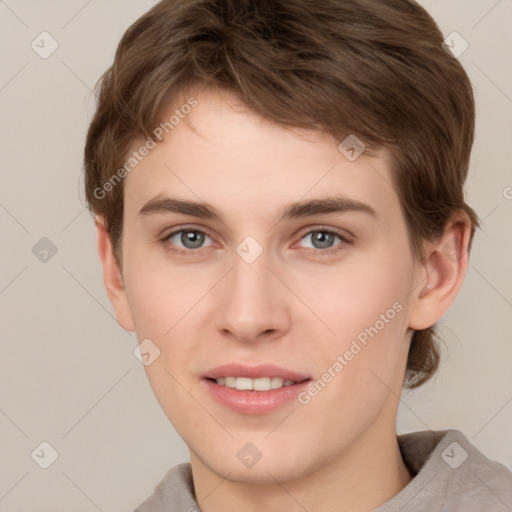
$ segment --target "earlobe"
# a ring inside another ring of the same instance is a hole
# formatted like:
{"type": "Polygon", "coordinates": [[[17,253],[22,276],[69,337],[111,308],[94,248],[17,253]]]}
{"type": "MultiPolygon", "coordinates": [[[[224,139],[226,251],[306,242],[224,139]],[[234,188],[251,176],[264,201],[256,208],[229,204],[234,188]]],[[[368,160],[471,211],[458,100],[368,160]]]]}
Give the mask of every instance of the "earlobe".
{"type": "Polygon", "coordinates": [[[460,212],[457,217],[449,222],[441,238],[434,242],[428,244],[427,261],[422,265],[418,267],[417,279],[418,285],[414,292],[415,296],[410,310],[409,327],[415,330],[422,330],[432,326],[442,318],[454,301],[463,283],[468,264],[468,255],[471,233],[471,225],[468,217],[460,212]]]}
{"type": "Polygon", "coordinates": [[[133,332],[135,331],[134,323],[128,301],[122,274],[118,264],[114,256],[111,240],[105,226],[104,220],[100,217],[96,217],[95,222],[97,233],[97,244],[98,252],[103,269],[103,280],[107,294],[115,310],[117,321],[125,330],[133,332]]]}

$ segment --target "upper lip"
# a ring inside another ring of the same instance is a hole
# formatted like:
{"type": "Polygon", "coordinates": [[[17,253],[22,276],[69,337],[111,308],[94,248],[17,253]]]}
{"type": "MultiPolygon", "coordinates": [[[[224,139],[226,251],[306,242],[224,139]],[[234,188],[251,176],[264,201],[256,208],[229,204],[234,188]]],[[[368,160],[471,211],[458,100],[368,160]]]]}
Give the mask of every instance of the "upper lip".
{"type": "Polygon", "coordinates": [[[215,379],[223,377],[243,377],[255,379],[255,378],[270,377],[279,377],[288,380],[299,382],[309,379],[309,376],[270,364],[263,364],[255,366],[248,366],[236,363],[232,363],[219,366],[212,369],[205,374],[204,378],[215,379]]]}

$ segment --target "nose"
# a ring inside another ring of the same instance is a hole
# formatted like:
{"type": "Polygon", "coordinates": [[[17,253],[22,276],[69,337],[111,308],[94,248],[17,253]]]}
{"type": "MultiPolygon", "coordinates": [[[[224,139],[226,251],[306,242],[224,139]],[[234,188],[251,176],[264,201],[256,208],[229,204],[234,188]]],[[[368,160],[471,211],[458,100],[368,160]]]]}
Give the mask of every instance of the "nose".
{"type": "Polygon", "coordinates": [[[279,271],[269,267],[270,263],[267,253],[265,251],[254,261],[248,262],[235,251],[232,269],[223,281],[216,297],[216,327],[225,336],[229,336],[243,343],[252,343],[260,341],[279,338],[290,329],[290,305],[291,301],[290,292],[278,277],[279,271]]]}

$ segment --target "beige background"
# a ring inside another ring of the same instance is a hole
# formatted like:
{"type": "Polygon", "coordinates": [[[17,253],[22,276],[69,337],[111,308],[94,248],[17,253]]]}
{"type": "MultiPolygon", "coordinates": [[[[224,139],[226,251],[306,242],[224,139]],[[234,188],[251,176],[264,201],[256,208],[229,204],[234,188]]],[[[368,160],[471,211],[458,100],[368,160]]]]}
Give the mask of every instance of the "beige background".
{"type": "MultiPolygon", "coordinates": [[[[147,382],[142,366],[132,353],[137,341],[118,326],[103,287],[92,220],[84,207],[81,173],[81,160],[85,134],[94,106],[91,88],[112,60],[115,48],[125,29],[151,5],[153,1],[0,0],[0,69],[1,153],[0,223],[2,234],[0,276],[0,512],[53,511],[128,511],[144,501],[169,467],[188,459],[188,451],[160,409],[147,382]],[[60,46],[48,59],[42,59],[30,46],[42,31],[48,31],[60,46]],[[35,463],[30,454],[45,440],[59,453],[56,462],[45,470],[35,463]],[[33,246],[47,236],[58,250],[45,264],[32,253],[33,246]]],[[[446,35],[457,30],[470,45],[460,58],[475,87],[478,106],[478,128],[467,191],[469,202],[485,222],[476,239],[465,284],[456,302],[440,324],[449,349],[437,378],[420,390],[403,394],[398,423],[398,433],[427,429],[459,428],[484,454],[512,468],[512,301],[511,242],[512,188],[510,148],[512,113],[512,0],[422,0],[446,35]]]]}

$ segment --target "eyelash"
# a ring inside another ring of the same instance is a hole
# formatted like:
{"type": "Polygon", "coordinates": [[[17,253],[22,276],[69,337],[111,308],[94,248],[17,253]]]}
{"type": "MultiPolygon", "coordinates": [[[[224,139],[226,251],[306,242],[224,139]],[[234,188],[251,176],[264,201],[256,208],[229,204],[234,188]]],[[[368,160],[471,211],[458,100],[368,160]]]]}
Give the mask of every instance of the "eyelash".
{"type": "MultiPolygon", "coordinates": [[[[172,232],[161,239],[162,244],[166,246],[167,250],[183,256],[196,255],[201,253],[201,250],[206,248],[190,249],[178,249],[170,244],[169,240],[176,235],[185,232],[192,232],[204,235],[211,238],[206,232],[195,228],[182,228],[172,232]]],[[[338,232],[328,228],[320,227],[307,232],[299,239],[301,240],[308,236],[316,232],[326,233],[337,237],[343,242],[334,248],[322,249],[308,248],[311,250],[320,255],[327,255],[339,252],[345,247],[343,246],[352,244],[352,241],[338,232]]]]}

